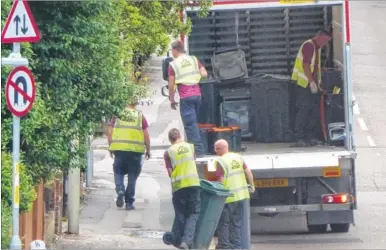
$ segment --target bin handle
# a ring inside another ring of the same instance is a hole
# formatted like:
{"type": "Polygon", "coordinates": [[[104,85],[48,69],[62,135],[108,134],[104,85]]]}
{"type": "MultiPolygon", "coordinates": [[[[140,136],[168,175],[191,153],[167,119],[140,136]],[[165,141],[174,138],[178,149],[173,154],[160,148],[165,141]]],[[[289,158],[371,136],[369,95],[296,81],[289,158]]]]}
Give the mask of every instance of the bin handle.
{"type": "Polygon", "coordinates": [[[169,88],[168,85],[166,85],[162,87],[161,90],[161,94],[165,97],[169,97],[169,94],[167,93],[169,88]]]}
{"type": "Polygon", "coordinates": [[[214,55],[218,55],[219,54],[228,52],[239,51],[241,50],[239,45],[238,47],[237,45],[237,47],[222,49],[214,51],[214,55]]]}

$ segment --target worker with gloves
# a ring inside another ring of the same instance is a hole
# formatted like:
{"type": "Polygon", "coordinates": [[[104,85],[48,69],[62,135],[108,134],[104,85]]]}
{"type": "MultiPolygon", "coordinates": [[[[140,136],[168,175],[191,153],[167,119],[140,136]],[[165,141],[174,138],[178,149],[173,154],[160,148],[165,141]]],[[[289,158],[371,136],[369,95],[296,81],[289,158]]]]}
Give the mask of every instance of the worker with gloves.
{"type": "Polygon", "coordinates": [[[169,83],[168,87],[169,91],[169,97],[172,109],[177,109],[177,103],[175,100],[175,91],[178,90],[180,98],[180,112],[188,142],[194,144],[197,156],[200,156],[204,154],[204,147],[201,138],[199,129],[197,125],[197,118],[201,103],[201,91],[199,85],[201,77],[207,77],[208,74],[205,68],[196,57],[187,55],[185,53],[184,46],[181,41],[174,41],[171,46],[172,53],[174,60],[170,63],[168,71],[168,79],[169,83]]]}
{"type": "Polygon", "coordinates": [[[218,243],[215,249],[242,249],[241,236],[242,216],[244,208],[243,206],[249,206],[250,193],[253,193],[255,190],[253,182],[253,175],[250,169],[246,165],[241,155],[233,152],[229,152],[227,140],[220,139],[215,144],[215,150],[217,155],[220,156],[216,161],[216,175],[219,181],[223,183],[225,188],[230,190],[234,194],[226,199],[224,209],[223,209],[216,233],[218,238],[218,243]],[[248,187],[246,177],[247,177],[250,187],[248,187]]]}
{"type": "Polygon", "coordinates": [[[134,205],[135,199],[135,192],[136,182],[141,172],[143,161],[143,155],[145,155],[148,160],[150,157],[150,139],[148,131],[148,124],[146,119],[142,112],[136,109],[137,102],[133,102],[125,109],[119,117],[112,119],[108,125],[107,132],[107,136],[110,152],[114,157],[113,170],[114,168],[114,179],[116,187],[117,197],[116,204],[118,208],[123,207],[125,201],[125,210],[131,210],[135,209],[134,205]],[[128,184],[125,190],[124,177],[127,173],[128,179],[128,184]]]}
{"type": "Polygon", "coordinates": [[[292,75],[292,80],[296,81],[295,93],[296,99],[296,106],[297,110],[295,124],[295,135],[296,143],[292,146],[297,147],[303,147],[320,145],[321,143],[315,132],[321,130],[317,128],[320,126],[319,117],[320,112],[319,107],[321,96],[320,86],[321,82],[321,49],[328,44],[332,37],[331,33],[326,30],[320,30],[315,37],[304,42],[301,46],[297,55],[292,75]]]}
{"type": "Polygon", "coordinates": [[[168,136],[172,145],[164,154],[165,164],[169,175],[171,179],[172,191],[172,200],[175,212],[176,232],[173,232],[178,243],[176,245],[181,249],[191,249],[193,242],[197,223],[200,211],[200,181],[195,161],[195,156],[194,145],[184,142],[178,129],[174,128],[169,131],[168,136]]]}

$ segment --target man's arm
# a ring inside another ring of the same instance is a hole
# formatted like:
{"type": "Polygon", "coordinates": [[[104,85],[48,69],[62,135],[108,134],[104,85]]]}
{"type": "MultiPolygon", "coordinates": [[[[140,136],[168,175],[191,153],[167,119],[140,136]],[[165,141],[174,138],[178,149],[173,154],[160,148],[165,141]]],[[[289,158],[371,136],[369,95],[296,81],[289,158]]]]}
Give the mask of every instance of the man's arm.
{"type": "Polygon", "coordinates": [[[172,66],[169,66],[168,71],[169,78],[168,81],[169,96],[169,100],[172,101],[174,101],[175,89],[175,74],[173,69],[172,66]]]}
{"type": "Polygon", "coordinates": [[[217,181],[222,182],[223,184],[224,180],[224,172],[223,168],[219,162],[217,161],[214,162],[216,169],[216,175],[217,181]]]}
{"type": "Polygon", "coordinates": [[[144,142],[146,147],[146,151],[149,156],[150,156],[150,137],[148,132],[148,128],[149,126],[146,118],[142,113],[142,127],[144,135],[144,142]]]}
{"type": "Polygon", "coordinates": [[[311,63],[314,52],[314,48],[313,44],[309,43],[305,43],[302,49],[303,61],[303,69],[306,76],[309,82],[314,82],[316,83],[313,77],[313,75],[311,69],[311,63]]]}
{"type": "Polygon", "coordinates": [[[198,60],[199,66],[199,71],[202,77],[206,78],[207,76],[208,78],[208,74],[205,68],[201,62],[199,61],[198,60]]]}
{"type": "Polygon", "coordinates": [[[254,184],[253,175],[251,171],[246,164],[244,160],[243,161],[243,166],[244,172],[246,175],[249,185],[253,188],[254,188],[254,184]]]}
{"type": "Polygon", "coordinates": [[[105,131],[105,132],[108,142],[109,147],[111,145],[112,135],[114,127],[115,120],[114,118],[112,119],[106,124],[105,131]]]}
{"type": "Polygon", "coordinates": [[[169,155],[167,151],[165,151],[164,156],[165,167],[166,167],[169,177],[171,177],[172,171],[172,166],[171,161],[169,155]]]}
{"type": "Polygon", "coordinates": [[[146,130],[143,130],[144,134],[144,140],[146,148],[146,151],[149,155],[150,151],[150,137],[148,131],[148,129],[144,129],[146,130]]]}

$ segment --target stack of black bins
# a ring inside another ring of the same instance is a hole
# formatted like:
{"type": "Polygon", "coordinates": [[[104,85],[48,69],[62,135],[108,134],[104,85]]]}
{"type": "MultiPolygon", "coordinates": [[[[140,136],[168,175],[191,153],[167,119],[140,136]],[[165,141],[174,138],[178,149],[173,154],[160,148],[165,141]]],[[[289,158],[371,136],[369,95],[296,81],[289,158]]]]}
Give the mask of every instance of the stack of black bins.
{"type": "Polygon", "coordinates": [[[255,127],[254,134],[254,139],[259,142],[275,143],[285,142],[289,141],[289,119],[290,119],[289,112],[289,89],[291,82],[289,76],[259,74],[247,79],[250,83],[251,93],[251,99],[252,109],[254,112],[254,121],[255,127]]]}
{"type": "Polygon", "coordinates": [[[214,153],[213,144],[214,144],[213,139],[213,131],[212,131],[216,126],[213,124],[200,124],[199,122],[198,126],[200,130],[200,134],[204,149],[204,154],[211,154],[213,151],[214,153]]]}
{"type": "Polygon", "coordinates": [[[217,91],[215,86],[217,82],[215,79],[202,79],[200,82],[201,94],[202,96],[200,109],[198,115],[197,120],[199,124],[217,124],[218,118],[218,91],[217,91]]]}

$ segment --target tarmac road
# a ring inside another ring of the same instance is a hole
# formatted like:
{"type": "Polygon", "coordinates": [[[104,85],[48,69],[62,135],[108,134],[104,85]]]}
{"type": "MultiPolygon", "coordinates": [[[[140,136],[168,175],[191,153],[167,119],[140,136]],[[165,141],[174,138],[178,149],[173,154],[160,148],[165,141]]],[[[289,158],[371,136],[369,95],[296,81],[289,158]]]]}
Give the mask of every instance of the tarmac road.
{"type": "Polygon", "coordinates": [[[261,234],[252,236],[253,249],[263,248],[270,249],[292,249],[296,248],[313,249],[386,249],[386,132],[386,117],[385,113],[386,103],[386,51],[385,41],[386,37],[386,1],[351,1],[351,32],[352,54],[352,77],[354,88],[354,94],[357,104],[354,109],[355,131],[355,140],[358,156],[356,163],[358,202],[358,209],[355,213],[356,226],[352,226],[349,233],[337,234],[330,233],[317,235],[307,234],[306,221],[303,215],[296,215],[292,217],[281,216],[271,219],[252,219],[252,224],[265,223],[261,234]]]}

